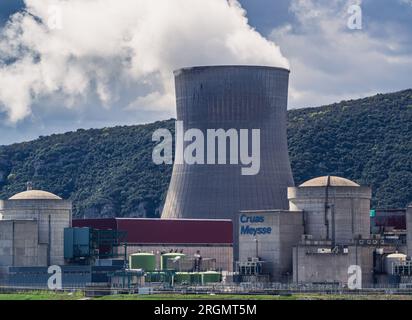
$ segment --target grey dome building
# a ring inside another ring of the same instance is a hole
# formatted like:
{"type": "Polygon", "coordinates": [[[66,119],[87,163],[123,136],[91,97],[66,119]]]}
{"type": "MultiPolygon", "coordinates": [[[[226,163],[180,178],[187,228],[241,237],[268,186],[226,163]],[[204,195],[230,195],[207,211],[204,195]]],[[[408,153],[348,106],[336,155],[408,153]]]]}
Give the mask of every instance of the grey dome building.
{"type": "Polygon", "coordinates": [[[12,196],[9,200],[0,200],[0,232],[3,236],[0,242],[0,266],[36,266],[59,265],[64,264],[64,228],[71,227],[72,209],[72,205],[71,201],[65,200],[49,192],[38,190],[28,190],[12,196]]]}
{"type": "Polygon", "coordinates": [[[161,218],[234,219],[240,210],[255,210],[288,209],[287,188],[294,185],[287,147],[286,120],[289,70],[279,68],[258,66],[207,66],[181,69],[175,72],[175,78],[177,109],[177,120],[183,121],[184,131],[193,128],[200,129],[205,137],[207,129],[236,129],[239,133],[239,129],[260,129],[260,172],[256,175],[241,175],[242,164],[230,164],[229,152],[227,152],[226,164],[216,164],[192,165],[175,163],[169,188],[161,218]]]}
{"type": "Polygon", "coordinates": [[[9,200],[63,200],[60,197],[52,193],[46,191],[38,190],[29,190],[22,192],[15,195],[9,198],[9,200]]]}
{"type": "Polygon", "coordinates": [[[370,211],[371,187],[363,187],[354,182],[344,178],[332,176],[325,176],[312,179],[302,184],[298,187],[288,189],[288,195],[291,211],[302,211],[304,216],[305,226],[305,234],[312,236],[315,240],[329,240],[333,243],[344,244],[352,243],[353,239],[366,239],[370,238],[370,211]]]}

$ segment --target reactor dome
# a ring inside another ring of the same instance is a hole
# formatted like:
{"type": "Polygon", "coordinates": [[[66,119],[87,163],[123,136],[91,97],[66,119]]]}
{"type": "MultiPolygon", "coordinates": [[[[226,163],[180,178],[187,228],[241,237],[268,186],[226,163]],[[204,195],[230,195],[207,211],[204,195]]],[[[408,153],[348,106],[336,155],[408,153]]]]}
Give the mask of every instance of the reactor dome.
{"type": "Polygon", "coordinates": [[[300,185],[299,187],[324,187],[328,186],[335,187],[360,187],[360,185],[350,180],[341,177],[333,176],[324,176],[322,177],[318,177],[307,181],[300,185]]]}
{"type": "Polygon", "coordinates": [[[38,190],[29,190],[22,192],[15,195],[8,199],[11,200],[63,200],[60,197],[52,193],[46,191],[38,190]]]}
{"type": "Polygon", "coordinates": [[[397,252],[395,253],[390,254],[385,258],[389,259],[393,259],[403,261],[405,261],[407,257],[407,255],[400,253],[397,252]]]}

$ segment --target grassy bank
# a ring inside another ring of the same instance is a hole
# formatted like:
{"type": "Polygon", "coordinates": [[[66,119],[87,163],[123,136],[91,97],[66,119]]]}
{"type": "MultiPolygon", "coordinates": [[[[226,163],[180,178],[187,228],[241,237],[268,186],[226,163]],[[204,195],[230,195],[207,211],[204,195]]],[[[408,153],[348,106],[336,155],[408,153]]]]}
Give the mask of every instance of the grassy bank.
{"type": "Polygon", "coordinates": [[[66,293],[57,293],[46,291],[36,291],[32,292],[13,293],[9,294],[0,294],[0,301],[3,300],[58,300],[78,300],[84,298],[84,294],[80,292],[66,293]]]}
{"type": "Polygon", "coordinates": [[[0,294],[0,300],[83,300],[153,300],[157,301],[172,300],[412,300],[412,296],[402,295],[342,295],[298,294],[287,296],[263,295],[192,295],[170,294],[142,295],[115,295],[96,298],[85,298],[81,292],[73,293],[34,292],[26,292],[24,293],[0,294]]]}

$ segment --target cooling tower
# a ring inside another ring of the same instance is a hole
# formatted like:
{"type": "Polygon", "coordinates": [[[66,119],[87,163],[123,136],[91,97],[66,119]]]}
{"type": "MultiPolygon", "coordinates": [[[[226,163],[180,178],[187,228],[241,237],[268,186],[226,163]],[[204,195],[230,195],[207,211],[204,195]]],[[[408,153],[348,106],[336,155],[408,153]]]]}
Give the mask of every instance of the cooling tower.
{"type": "MultiPolygon", "coordinates": [[[[242,175],[243,164],[230,164],[229,153],[227,151],[227,164],[175,164],[163,211],[162,218],[225,219],[233,219],[240,210],[288,209],[287,188],[294,185],[289,159],[287,143],[286,119],[289,71],[281,68],[254,66],[210,66],[179,69],[175,74],[177,110],[177,120],[183,121],[184,130],[195,128],[200,129],[206,138],[208,129],[250,129],[260,129],[260,172],[255,175],[242,175]]],[[[185,142],[185,148],[190,142],[185,142]]]]}

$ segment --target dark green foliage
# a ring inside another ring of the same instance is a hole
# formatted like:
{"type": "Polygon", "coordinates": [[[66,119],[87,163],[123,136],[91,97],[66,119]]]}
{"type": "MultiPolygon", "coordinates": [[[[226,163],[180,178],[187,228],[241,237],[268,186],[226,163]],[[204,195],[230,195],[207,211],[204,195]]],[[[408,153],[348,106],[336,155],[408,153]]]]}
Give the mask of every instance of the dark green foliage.
{"type": "Polygon", "coordinates": [[[152,140],[152,133],[159,127],[164,127],[174,131],[174,120],[169,120],[146,125],[85,130],[47,137],[43,137],[32,142],[0,147],[0,198],[6,198],[18,192],[25,190],[26,181],[32,181],[35,188],[47,190],[57,194],[64,198],[70,198],[74,203],[74,216],[100,217],[119,216],[157,216],[165,195],[171,173],[172,166],[157,166],[152,161],[152,150],[155,144],[152,140]]]}
{"type": "MultiPolygon", "coordinates": [[[[86,130],[40,138],[31,142],[0,147],[0,198],[7,198],[16,193],[25,190],[26,181],[33,181],[35,188],[47,190],[74,201],[76,216],[98,217],[119,216],[136,217],[140,216],[155,217],[159,216],[169,182],[172,166],[168,165],[158,166],[152,163],[151,154],[155,144],[152,140],[152,134],[159,126],[174,131],[174,119],[145,125],[86,130]]],[[[412,89],[401,92],[377,96],[316,108],[292,110],[288,113],[289,125],[288,129],[290,154],[296,185],[314,177],[328,174],[342,176],[373,187],[374,198],[372,203],[376,207],[404,207],[412,201],[412,89]]]]}
{"type": "Polygon", "coordinates": [[[307,109],[293,110],[288,113],[289,123],[288,133],[290,154],[296,185],[314,177],[324,175],[337,175],[353,180],[363,185],[370,185],[373,189],[373,206],[383,208],[398,207],[403,208],[412,201],[412,89],[390,94],[380,94],[366,99],[347,101],[323,107],[307,109]]]}

